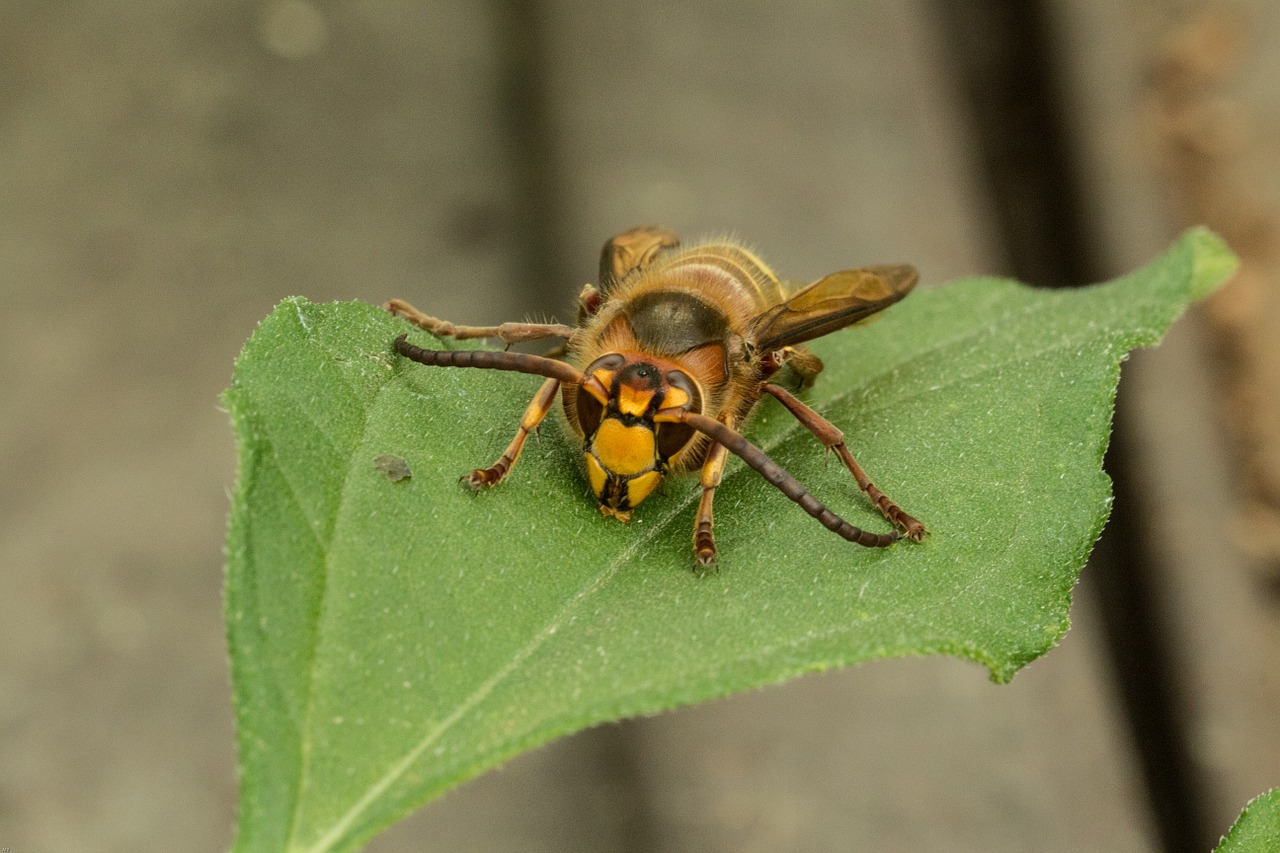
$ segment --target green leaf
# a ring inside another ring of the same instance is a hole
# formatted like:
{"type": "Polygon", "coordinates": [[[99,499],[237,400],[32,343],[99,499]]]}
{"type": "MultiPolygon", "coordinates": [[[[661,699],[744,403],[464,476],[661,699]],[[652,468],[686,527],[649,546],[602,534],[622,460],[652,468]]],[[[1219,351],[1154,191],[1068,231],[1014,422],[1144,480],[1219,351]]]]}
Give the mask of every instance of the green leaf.
{"type": "MultiPolygon", "coordinates": [[[[869,550],[841,541],[732,457],[715,505],[721,571],[702,578],[691,572],[696,479],[677,479],[639,508],[629,527],[599,514],[571,443],[553,428],[527,446],[512,475],[499,488],[473,495],[457,478],[501,454],[540,379],[518,374],[427,367],[393,356],[391,342],[407,326],[372,306],[286,300],[262,323],[240,355],[226,400],[237,438],[239,469],[230,517],[226,607],[242,768],[237,850],[348,850],[440,792],[531,747],[594,723],[690,703],[816,671],[897,655],[950,654],[980,662],[1000,682],[1052,647],[1067,630],[1071,588],[1108,514],[1110,483],[1101,470],[1120,363],[1132,347],[1153,344],[1190,301],[1211,291],[1233,268],[1232,256],[1212,233],[1193,230],[1152,266],[1111,284],[1074,291],[1037,291],[1004,280],[974,279],[914,294],[874,323],[820,340],[815,348],[828,365],[807,399],[845,432],[848,445],[876,483],[933,531],[925,541],[869,550]]],[[[845,472],[779,405],[766,400],[747,433],[842,517],[870,530],[888,529],[845,472]]]]}
{"type": "Polygon", "coordinates": [[[1248,803],[1235,824],[1215,849],[1215,853],[1272,853],[1280,849],[1280,788],[1259,796],[1248,803]]]}

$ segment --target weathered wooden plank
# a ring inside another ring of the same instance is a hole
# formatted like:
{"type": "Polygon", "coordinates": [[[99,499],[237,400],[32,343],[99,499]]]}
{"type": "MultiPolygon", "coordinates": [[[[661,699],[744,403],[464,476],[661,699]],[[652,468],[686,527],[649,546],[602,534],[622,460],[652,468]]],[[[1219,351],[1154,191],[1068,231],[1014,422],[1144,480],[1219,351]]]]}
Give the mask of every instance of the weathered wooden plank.
{"type": "Polygon", "coordinates": [[[220,593],[226,493],[235,469],[229,430],[216,402],[241,343],[277,300],[296,293],[318,300],[403,296],[458,319],[506,319],[526,309],[508,285],[522,270],[511,239],[516,218],[500,101],[499,55],[488,10],[475,3],[144,2],[6,3],[0,6],[0,355],[6,369],[0,417],[0,586],[0,720],[0,843],[15,850],[147,850],[226,849],[234,814],[234,753],[220,593]]]}
{"type": "Polygon", "coordinates": [[[819,677],[646,721],[652,751],[645,751],[642,778],[652,778],[661,849],[838,851],[856,849],[1046,851],[1154,849],[1135,803],[1123,732],[1114,725],[1115,708],[1097,694],[1106,674],[1096,644],[1100,635],[1093,620],[1078,617],[1065,644],[1005,686],[989,685],[975,667],[946,660],[893,661],[819,677]]]}
{"type": "Polygon", "coordinates": [[[689,235],[732,232],[753,243],[778,268],[799,279],[862,262],[908,259],[920,266],[924,283],[935,283],[952,274],[990,269],[992,248],[981,193],[963,153],[963,125],[928,31],[930,24],[915,4],[867,3],[850,12],[828,6],[717,2],[686,9],[655,3],[572,3],[548,4],[554,120],[563,147],[559,169],[566,187],[567,237],[587,276],[601,240],[638,222],[661,222],[689,235]]]}
{"type": "MultiPolygon", "coordinates": [[[[1124,391],[1129,395],[1136,479],[1150,508],[1150,529],[1127,533],[1142,537],[1162,568],[1154,599],[1179,667],[1187,723],[1209,817],[1217,831],[1225,831],[1243,803],[1280,777],[1280,657],[1280,617],[1260,554],[1266,554],[1267,523],[1243,524],[1251,500],[1258,500],[1249,472],[1228,442],[1234,422],[1255,428],[1274,422],[1280,387],[1269,375],[1280,344],[1274,325],[1280,278],[1273,246],[1280,200],[1275,81],[1280,79],[1280,15],[1271,3],[1195,4],[1172,2],[1131,6],[1086,0],[1054,3],[1070,61],[1067,70],[1099,239],[1114,269],[1126,268],[1159,250],[1181,226],[1199,221],[1214,226],[1243,256],[1246,281],[1237,282],[1174,329],[1159,351],[1135,357],[1125,369],[1124,391]],[[1242,381],[1254,400],[1223,400],[1242,381]],[[1241,376],[1218,357],[1231,350],[1241,376]]],[[[1235,440],[1268,442],[1266,431],[1247,430],[1235,440]]],[[[1243,461],[1257,465],[1266,454],[1260,446],[1247,449],[1243,461]]]]}

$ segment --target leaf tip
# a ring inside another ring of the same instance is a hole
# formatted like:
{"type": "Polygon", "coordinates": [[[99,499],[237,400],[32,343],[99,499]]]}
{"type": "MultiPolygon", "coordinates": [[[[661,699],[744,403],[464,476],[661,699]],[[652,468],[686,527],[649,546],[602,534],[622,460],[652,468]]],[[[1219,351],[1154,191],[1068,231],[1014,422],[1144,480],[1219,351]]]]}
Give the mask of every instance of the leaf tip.
{"type": "Polygon", "coordinates": [[[1198,226],[1187,231],[1181,241],[1192,251],[1192,269],[1191,295],[1194,300],[1199,300],[1211,294],[1235,273],[1239,265],[1238,256],[1230,249],[1222,238],[1206,227],[1198,226]]]}

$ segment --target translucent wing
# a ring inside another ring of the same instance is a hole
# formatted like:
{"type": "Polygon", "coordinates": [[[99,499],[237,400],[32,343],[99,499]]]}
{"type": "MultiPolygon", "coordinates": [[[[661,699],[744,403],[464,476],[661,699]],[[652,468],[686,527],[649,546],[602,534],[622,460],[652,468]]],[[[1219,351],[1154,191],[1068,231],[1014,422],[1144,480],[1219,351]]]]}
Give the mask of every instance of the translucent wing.
{"type": "Polygon", "coordinates": [[[752,321],[751,335],[758,350],[767,352],[798,344],[836,331],[866,318],[897,302],[913,289],[918,279],[918,271],[910,265],[885,265],[833,273],[803,288],[778,305],[766,310],[752,321]]]}

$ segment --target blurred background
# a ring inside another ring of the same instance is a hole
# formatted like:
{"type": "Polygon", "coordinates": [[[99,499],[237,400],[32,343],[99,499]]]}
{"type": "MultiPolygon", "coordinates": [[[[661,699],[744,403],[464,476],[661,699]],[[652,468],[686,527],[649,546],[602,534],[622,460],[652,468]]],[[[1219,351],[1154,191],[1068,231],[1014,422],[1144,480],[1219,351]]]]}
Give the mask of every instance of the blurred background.
{"type": "Polygon", "coordinates": [[[848,265],[913,261],[929,287],[962,275],[1002,272],[1050,287],[1100,281],[1153,258],[1189,223],[1213,225],[1245,260],[1237,280],[1178,324],[1164,345],[1127,363],[1109,468],[1116,480],[1116,510],[1077,593],[1072,629],[1060,647],[999,688],[975,665],[944,659],[887,661],[571,736],[462,786],[372,843],[373,851],[1209,850],[1249,798],[1280,782],[1280,7],[1265,0],[1032,0],[865,0],[859,2],[516,0],[8,0],[0,10],[0,846],[17,851],[221,850],[230,843],[235,805],[233,719],[221,621],[222,538],[234,465],[232,433],[217,401],[241,344],[280,298],[409,300],[437,315],[472,324],[551,315],[565,321],[606,237],[636,223],[666,224],[687,235],[733,232],[748,240],[786,277],[807,280],[848,265]]]}

